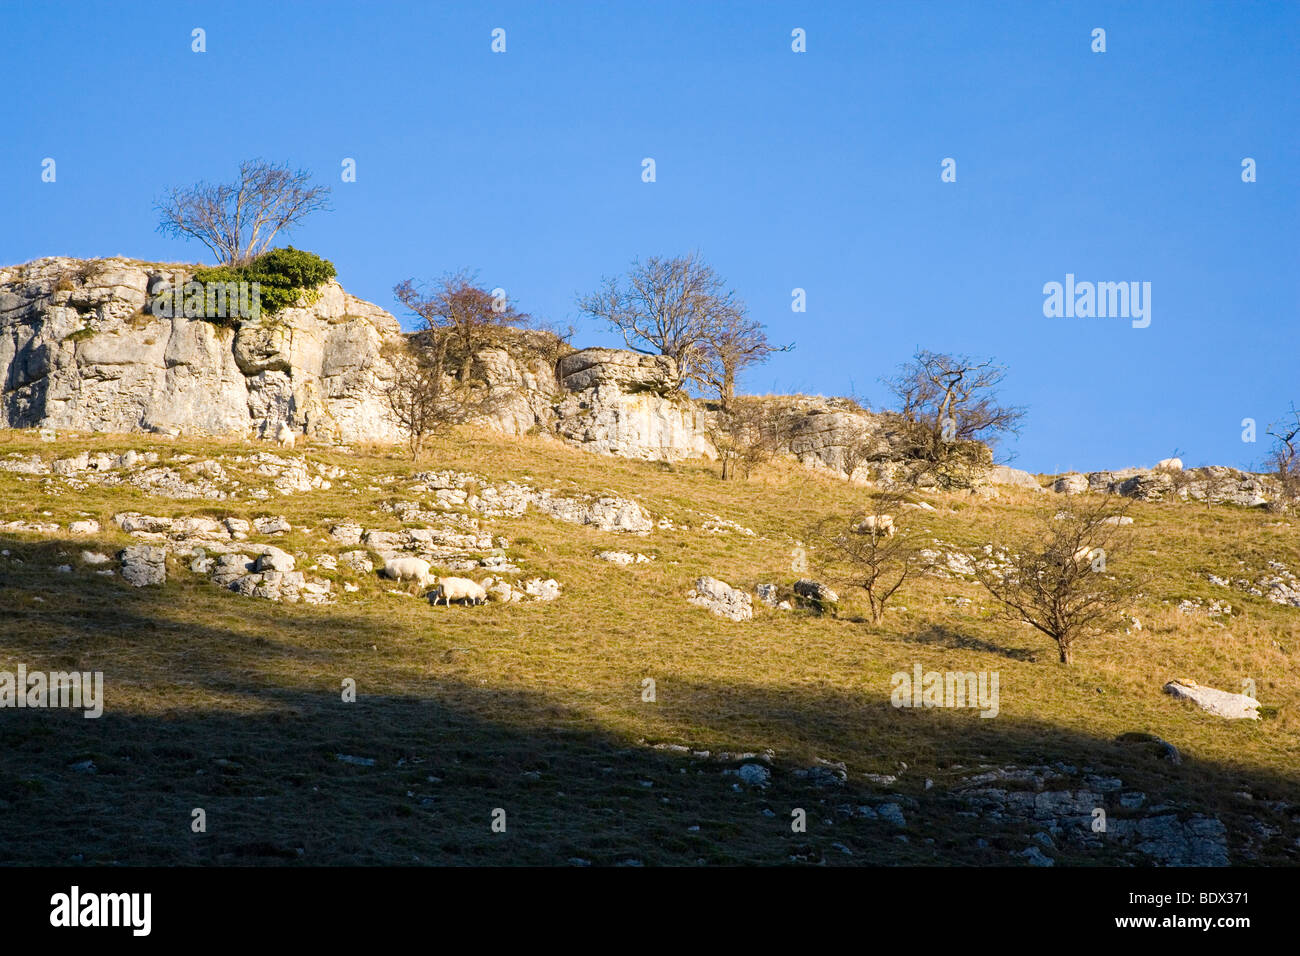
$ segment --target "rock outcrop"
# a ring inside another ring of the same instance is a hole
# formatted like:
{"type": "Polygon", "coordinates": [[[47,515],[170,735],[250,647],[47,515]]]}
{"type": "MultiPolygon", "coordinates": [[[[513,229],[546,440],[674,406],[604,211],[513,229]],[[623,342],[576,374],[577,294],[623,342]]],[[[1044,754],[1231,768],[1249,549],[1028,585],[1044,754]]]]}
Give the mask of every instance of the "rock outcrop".
{"type": "Polygon", "coordinates": [[[1249,507],[1264,506],[1277,499],[1279,492],[1275,479],[1268,475],[1255,474],[1224,466],[1210,466],[1179,470],[1166,463],[1154,468],[1129,468],[1111,471],[1098,471],[1085,474],[1071,473],[1057,477],[1052,486],[1053,491],[1064,494],[1091,492],[1114,494],[1143,501],[1159,501],[1171,496],[1217,504],[1234,504],[1249,507]]]}
{"type": "MultiPolygon", "coordinates": [[[[393,373],[383,350],[405,338],[396,319],[385,310],[346,293],[335,280],[320,287],[313,302],[253,321],[220,322],[160,314],[151,307],[154,294],[193,274],[194,266],[146,263],[124,258],[85,260],[54,257],[0,270],[0,427],[87,431],[276,437],[282,424],[319,440],[399,442],[404,438],[382,394],[393,373]]],[[[586,450],[648,460],[716,459],[708,428],[716,411],[683,395],[679,369],[670,357],[609,348],[572,349],[550,331],[507,329],[466,356],[455,357],[455,374],[467,364],[473,398],[467,421],[501,433],[550,435],[586,450]]],[[[935,484],[934,476],[907,458],[897,417],[869,412],[850,399],[796,395],[767,397],[784,440],[777,449],[806,466],[891,487],[935,484]]],[[[1058,475],[1051,486],[1058,493],[1106,492],[1148,501],[1171,497],[1258,507],[1279,500],[1275,481],[1223,466],[1183,470],[1181,460],[1167,459],[1155,468],[1058,475]]],[[[225,498],[220,475],[185,475],[158,467],[130,478],[150,493],[179,498],[225,498]]],[[[957,474],[945,473],[943,485],[994,492],[988,483],[1038,489],[1038,478],[991,462],[991,455],[978,454],[957,474]]],[[[55,461],[55,470],[97,474],[133,468],[135,461],[103,461],[103,456],[55,461]]],[[[328,486],[327,477],[296,472],[283,476],[281,494],[328,486]]],[[[0,462],[4,470],[43,472],[52,466],[40,460],[0,462]]]]}
{"type": "Polygon", "coordinates": [[[589,450],[651,460],[677,460],[695,457],[714,458],[716,454],[706,435],[704,412],[676,391],[680,379],[676,363],[668,356],[642,355],[631,351],[591,348],[570,353],[557,361],[556,378],[567,393],[554,407],[554,432],[564,439],[589,450]]]}
{"type": "Polygon", "coordinates": [[[333,439],[395,441],[401,437],[385,410],[377,384],[387,369],[379,351],[385,341],[401,335],[399,325],[389,313],[344,292],[337,282],[326,282],[314,304],[229,328],[201,318],[162,317],[149,308],[153,294],[195,267],[143,263],[121,258],[88,261],[48,258],[0,271],[0,426],[58,428],[120,432],[143,431],[273,436],[281,421],[310,435],[333,439]]]}

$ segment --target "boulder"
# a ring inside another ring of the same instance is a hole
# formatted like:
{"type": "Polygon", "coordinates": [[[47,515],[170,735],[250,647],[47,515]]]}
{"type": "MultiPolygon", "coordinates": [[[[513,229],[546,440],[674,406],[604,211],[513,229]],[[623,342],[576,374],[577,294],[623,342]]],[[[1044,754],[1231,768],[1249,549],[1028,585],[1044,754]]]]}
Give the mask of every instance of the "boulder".
{"type": "Polygon", "coordinates": [[[119,552],[122,577],[134,587],[140,587],[163,584],[166,579],[166,551],[159,547],[144,545],[131,545],[119,552]]]}
{"type": "Polygon", "coordinates": [[[236,581],[253,570],[253,559],[246,554],[229,553],[218,556],[215,566],[211,571],[212,581],[222,587],[231,587],[236,581]]]}
{"type": "Polygon", "coordinates": [[[360,525],[352,521],[347,521],[332,526],[329,531],[330,537],[342,544],[351,545],[360,543],[363,531],[360,525]]]}
{"type": "Polygon", "coordinates": [[[838,603],[839,599],[838,595],[835,591],[823,584],[809,579],[800,579],[794,583],[794,590],[796,594],[820,606],[832,605],[838,603]]]}
{"type": "Polygon", "coordinates": [[[253,526],[259,534],[272,535],[291,531],[292,527],[283,516],[270,516],[268,517],[260,517],[253,519],[253,526]]]}
{"type": "Polygon", "coordinates": [[[523,583],[523,591],[534,599],[542,601],[552,601],[559,597],[561,589],[559,583],[553,579],[533,579],[523,583]]]}
{"type": "Polygon", "coordinates": [[[989,480],[992,484],[1010,486],[1023,488],[1037,492],[1041,492],[1045,490],[1034,475],[1028,472],[1003,465],[994,465],[990,471],[989,480]]]}
{"type": "Polygon", "coordinates": [[[279,548],[266,546],[254,563],[254,572],[274,571],[283,572],[290,572],[294,570],[295,560],[293,556],[279,548]]]}
{"type": "Polygon", "coordinates": [[[1214,715],[1228,719],[1258,719],[1259,702],[1249,696],[1202,686],[1191,680],[1173,680],[1164,685],[1163,691],[1179,699],[1190,700],[1202,709],[1214,715]]]}
{"type": "Polygon", "coordinates": [[[1052,486],[1053,492],[1072,495],[1082,493],[1089,490],[1089,479],[1083,475],[1075,473],[1071,473],[1056,478],[1052,486]]]}
{"type": "Polygon", "coordinates": [[[751,598],[747,593],[715,578],[703,576],[696,580],[694,588],[688,595],[689,603],[702,607],[719,616],[738,622],[752,619],[753,614],[751,598]]]}

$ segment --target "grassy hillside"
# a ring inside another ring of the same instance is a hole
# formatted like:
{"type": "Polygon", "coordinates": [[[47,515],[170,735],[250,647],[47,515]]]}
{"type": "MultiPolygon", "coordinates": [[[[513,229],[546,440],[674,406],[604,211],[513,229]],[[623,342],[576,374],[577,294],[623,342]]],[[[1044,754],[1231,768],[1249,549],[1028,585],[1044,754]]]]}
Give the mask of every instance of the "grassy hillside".
{"type": "MultiPolygon", "coordinates": [[[[286,454],[346,469],[330,489],[255,500],[245,492],[270,482],[232,457],[269,450],[265,443],[62,436],[52,445],[30,432],[0,432],[0,456],[134,450],[217,459],[242,486],[230,501],[153,498],[136,487],[0,472],[0,521],[98,519],[98,535],[0,533],[0,669],[104,671],[104,718],[52,710],[0,710],[0,863],[236,863],[745,864],[1021,864],[1043,825],[980,811],[958,792],[980,769],[1041,767],[1065,780],[1112,776],[1145,796],[1144,805],[1222,820],[1232,863],[1300,862],[1300,611],[1209,583],[1206,574],[1253,578],[1273,560],[1300,570],[1297,529],[1262,510],[1177,503],[1134,504],[1133,563],[1152,580],[1133,610],[1143,629],[1082,644],[1070,669],[1040,634],[995,615],[986,594],[972,581],[923,576],[906,584],[880,626],[869,625],[849,588],[837,616],[756,606],[753,622],[731,623],[685,602],[694,579],[706,573],[742,588],[796,580],[791,553],[814,521],[864,505],[872,491],[781,463],[742,481],[722,483],[704,464],[661,465],[595,456],[545,440],[462,435],[440,440],[418,469],[393,450],[307,448],[286,454]],[[641,537],[601,532],[536,513],[484,522],[527,576],[555,577],[564,589],[555,602],[437,609],[370,574],[319,572],[336,583],[332,606],[284,605],[229,593],[172,557],[166,585],[136,589],[79,563],[82,549],[112,553],[135,541],[112,524],[113,514],[237,516],[284,515],[295,530],[265,542],[311,558],[350,549],[325,534],[342,517],[372,529],[401,528],[382,503],[430,496],[407,491],[413,472],[449,468],[564,492],[615,492],[674,525],[641,537]],[[925,670],[999,672],[1001,713],[891,707],[891,676],[920,663],[925,670]],[[1222,720],[1160,692],[1175,677],[1236,692],[1251,677],[1266,713],[1259,722],[1222,720]],[[742,781],[740,754],[770,754],[770,786],[742,781]],[[1180,766],[1119,735],[1153,733],[1181,750],[1180,766]],[[1229,618],[1177,612],[1184,598],[1230,601],[1229,618]],[[641,552],[655,560],[622,567],[595,558],[607,548],[641,552]],[[847,781],[826,781],[819,762],[843,763],[847,781]],[[704,530],[713,515],[755,532],[704,530]],[[791,832],[792,809],[807,810],[807,832],[791,832]],[[191,832],[193,809],[206,810],[207,833],[191,832]],[[345,678],[357,681],[357,703],[340,700],[345,678]],[[505,809],[506,833],[491,831],[495,809],[505,809]],[[644,679],[655,680],[656,701],[642,701],[644,679]]],[[[993,501],[966,494],[922,494],[937,510],[913,518],[948,548],[1013,545],[1057,496],[1004,487],[993,501]]],[[[1131,846],[1056,840],[1047,853],[1060,864],[1150,861],[1131,846]]]]}

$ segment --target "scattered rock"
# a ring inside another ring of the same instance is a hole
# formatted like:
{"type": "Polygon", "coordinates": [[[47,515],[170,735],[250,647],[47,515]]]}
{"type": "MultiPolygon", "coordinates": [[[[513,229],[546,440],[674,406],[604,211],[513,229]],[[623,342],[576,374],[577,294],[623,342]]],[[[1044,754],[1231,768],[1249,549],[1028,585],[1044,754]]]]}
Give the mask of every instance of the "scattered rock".
{"type": "Polygon", "coordinates": [[[538,578],[523,582],[523,591],[536,600],[543,601],[552,601],[560,596],[561,588],[558,582],[553,579],[542,580],[538,578]]]}
{"type": "Polygon", "coordinates": [[[339,561],[349,569],[362,574],[371,574],[374,570],[374,564],[366,550],[353,550],[339,554],[339,561]]]}
{"type": "Polygon", "coordinates": [[[270,535],[289,532],[293,528],[282,515],[272,517],[261,517],[253,519],[253,526],[259,534],[270,535]]]}
{"type": "Polygon", "coordinates": [[[687,599],[689,603],[705,608],[714,614],[738,622],[752,619],[753,614],[751,597],[746,593],[712,577],[702,576],[696,580],[694,589],[688,593],[687,599]]]}

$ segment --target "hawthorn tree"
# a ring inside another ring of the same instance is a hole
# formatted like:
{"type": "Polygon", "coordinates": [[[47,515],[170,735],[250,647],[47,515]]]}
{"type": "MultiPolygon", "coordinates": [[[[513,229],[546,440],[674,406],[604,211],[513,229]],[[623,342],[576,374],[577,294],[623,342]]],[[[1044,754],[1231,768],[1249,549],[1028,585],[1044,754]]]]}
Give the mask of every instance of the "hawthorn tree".
{"type": "Polygon", "coordinates": [[[398,300],[423,321],[425,329],[438,332],[455,344],[459,363],[458,379],[462,384],[469,381],[475,351],[491,339],[493,331],[504,327],[526,324],[530,319],[529,315],[517,311],[501,293],[495,294],[478,285],[474,274],[466,270],[446,274],[428,287],[419,286],[410,278],[395,286],[394,293],[398,300]]]}
{"type": "Polygon", "coordinates": [[[720,408],[706,418],[705,431],[718,454],[723,480],[730,480],[740,476],[747,479],[756,466],[771,459],[789,440],[789,421],[778,408],[757,398],[744,397],[735,400],[726,407],[720,408]]]}
{"type": "Polygon", "coordinates": [[[288,231],[312,212],[328,208],[329,186],[312,184],[310,172],[256,159],[241,162],[237,182],[222,184],[199,183],[188,187],[173,188],[154,204],[160,215],[159,231],[170,236],[199,240],[214,254],[220,264],[242,264],[268,250],[277,234],[288,231]]]}
{"type": "Polygon", "coordinates": [[[962,468],[982,464],[987,455],[984,446],[993,444],[1005,434],[1017,434],[1026,409],[1001,403],[997,392],[1008,370],[991,360],[976,360],[966,356],[921,350],[884,383],[900,402],[897,416],[902,424],[906,456],[927,464],[930,471],[942,480],[949,479],[962,468]]]}
{"type": "Polygon", "coordinates": [[[1283,497],[1289,502],[1300,497],[1300,411],[1292,404],[1288,419],[1284,419],[1268,427],[1266,433],[1274,439],[1274,444],[1266,461],[1270,471],[1279,483],[1283,497]]]}
{"type": "Polygon", "coordinates": [[[676,360],[681,381],[698,378],[702,369],[709,332],[743,314],[744,305],[718,274],[695,253],[669,258],[656,256],[633,262],[624,283],[616,278],[606,278],[597,291],[579,298],[578,305],[582,311],[609,324],[621,334],[628,348],[646,354],[663,354],[676,360]]]}
{"type": "Polygon", "coordinates": [[[426,439],[442,427],[460,418],[461,408],[456,396],[454,382],[449,381],[445,371],[445,340],[440,334],[426,333],[423,342],[416,337],[386,345],[382,354],[392,370],[392,377],[381,384],[381,390],[387,404],[395,419],[407,434],[409,451],[414,462],[420,459],[426,439]]]}
{"type": "Polygon", "coordinates": [[[903,497],[897,494],[883,494],[874,498],[871,505],[846,517],[831,517],[820,522],[809,535],[822,555],[828,570],[843,577],[866,594],[873,624],[881,623],[888,602],[912,575],[925,567],[920,541],[903,518],[903,497]]]}
{"type": "Polygon", "coordinates": [[[772,353],[793,350],[793,344],[781,346],[774,345],[768,340],[763,323],[749,319],[742,307],[721,311],[703,333],[701,345],[702,359],[696,376],[701,384],[716,391],[720,406],[725,412],[734,400],[737,376],[748,367],[766,362],[772,353]]]}
{"type": "Polygon", "coordinates": [[[1057,643],[1061,664],[1072,664],[1074,645],[1082,639],[1102,633],[1109,626],[1116,625],[1136,590],[1137,581],[1114,576],[1111,565],[1127,552],[1127,541],[1120,522],[1128,508],[1128,501],[1116,505],[1108,496],[1093,505],[1077,504],[1074,510],[1061,513],[1053,506],[1042,513],[1038,538],[1023,544],[1005,568],[986,560],[976,564],[976,578],[1012,618],[1028,623],[1057,643]]]}

